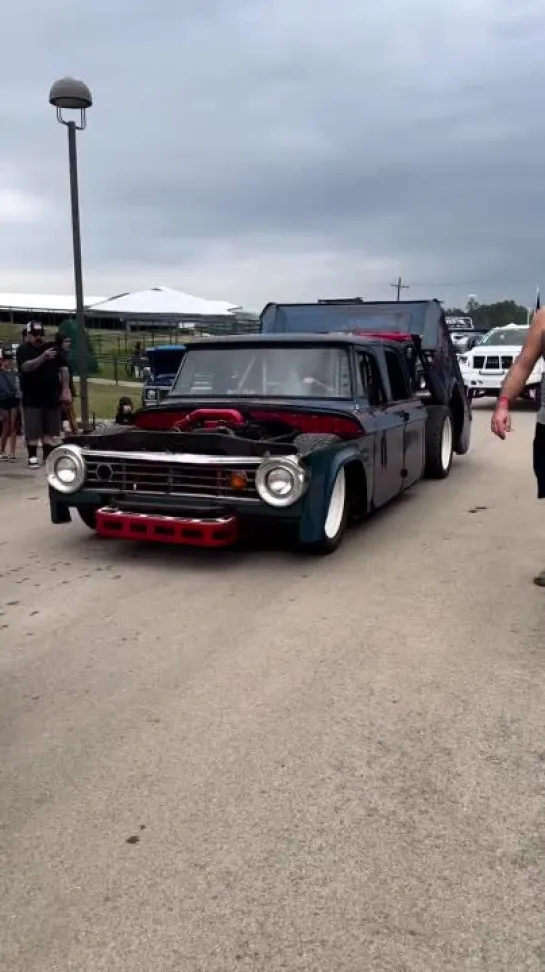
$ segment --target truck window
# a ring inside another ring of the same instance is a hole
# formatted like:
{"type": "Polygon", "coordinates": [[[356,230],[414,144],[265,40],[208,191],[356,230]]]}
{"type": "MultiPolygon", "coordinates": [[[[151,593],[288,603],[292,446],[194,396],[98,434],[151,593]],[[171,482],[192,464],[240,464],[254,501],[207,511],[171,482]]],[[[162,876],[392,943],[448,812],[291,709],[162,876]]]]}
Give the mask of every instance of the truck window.
{"type": "Polygon", "coordinates": [[[385,349],[385,356],[391,391],[393,401],[405,401],[411,397],[411,394],[406,374],[401,361],[397,353],[390,349],[385,349]]]}
{"type": "Polygon", "coordinates": [[[372,407],[379,407],[386,403],[386,396],[379,368],[376,359],[370,354],[363,351],[358,351],[357,355],[358,369],[363,387],[363,393],[372,407]]]}

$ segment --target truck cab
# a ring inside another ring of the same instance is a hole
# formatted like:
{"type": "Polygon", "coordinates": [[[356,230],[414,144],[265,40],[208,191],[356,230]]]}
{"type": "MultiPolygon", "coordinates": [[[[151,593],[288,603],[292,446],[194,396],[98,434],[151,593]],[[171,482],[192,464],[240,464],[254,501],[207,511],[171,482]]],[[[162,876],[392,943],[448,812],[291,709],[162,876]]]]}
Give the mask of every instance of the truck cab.
{"type": "Polygon", "coordinates": [[[409,362],[418,377],[418,389],[429,409],[436,407],[448,408],[452,417],[455,453],[462,455],[469,450],[472,417],[470,404],[442,306],[437,300],[384,302],[369,302],[359,299],[352,300],[289,304],[268,303],[260,314],[260,331],[265,334],[298,333],[347,333],[410,338],[407,350],[416,352],[417,361],[409,362]]]}

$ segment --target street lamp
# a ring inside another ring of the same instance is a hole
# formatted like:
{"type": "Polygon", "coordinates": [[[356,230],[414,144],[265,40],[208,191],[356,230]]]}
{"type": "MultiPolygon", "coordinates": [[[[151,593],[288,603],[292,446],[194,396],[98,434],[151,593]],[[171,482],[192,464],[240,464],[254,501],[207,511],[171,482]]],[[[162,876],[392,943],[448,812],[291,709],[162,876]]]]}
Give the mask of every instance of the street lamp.
{"type": "Polygon", "coordinates": [[[84,308],[79,205],[77,161],[76,132],[86,128],[86,110],[92,106],[92,96],[88,87],[81,81],[71,77],[65,77],[55,82],[50,90],[49,101],[56,109],[57,121],[67,127],[68,138],[70,185],[76,313],[77,358],[80,381],[81,416],[84,432],[89,432],[89,407],[87,373],[87,347],[84,308]],[[66,110],[77,112],[76,120],[72,118],[66,119],[62,112],[66,110]]]}

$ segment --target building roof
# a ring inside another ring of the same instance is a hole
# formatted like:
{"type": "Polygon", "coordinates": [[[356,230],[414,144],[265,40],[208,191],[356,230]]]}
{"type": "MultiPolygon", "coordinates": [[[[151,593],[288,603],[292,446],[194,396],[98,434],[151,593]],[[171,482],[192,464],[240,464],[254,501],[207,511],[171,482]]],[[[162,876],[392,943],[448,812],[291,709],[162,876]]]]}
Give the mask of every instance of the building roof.
{"type": "Polygon", "coordinates": [[[121,315],[129,317],[138,317],[142,316],[156,318],[164,316],[177,317],[229,316],[239,308],[235,305],[225,301],[207,300],[200,298],[166,287],[155,287],[147,290],[121,294],[102,302],[95,303],[92,307],[92,312],[112,316],[121,315]]]}
{"type": "MultiPolygon", "coordinates": [[[[0,293],[0,310],[5,310],[35,312],[56,312],[73,313],[75,309],[75,295],[45,294],[0,293]]],[[[89,296],[85,298],[86,306],[103,301],[103,297],[89,296]]]]}

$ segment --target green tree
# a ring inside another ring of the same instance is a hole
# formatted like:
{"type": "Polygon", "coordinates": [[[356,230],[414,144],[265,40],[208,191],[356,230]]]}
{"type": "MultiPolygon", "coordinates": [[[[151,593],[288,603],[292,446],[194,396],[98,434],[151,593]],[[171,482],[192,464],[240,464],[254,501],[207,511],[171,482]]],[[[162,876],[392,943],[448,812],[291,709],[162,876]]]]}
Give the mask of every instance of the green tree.
{"type": "MultiPolygon", "coordinates": [[[[75,319],[69,318],[62,322],[59,328],[59,333],[64,337],[69,337],[71,341],[71,346],[68,357],[70,367],[74,376],[79,376],[79,371],[77,359],[77,323],[75,319]]],[[[99,367],[97,357],[88,331],[86,329],[86,345],[87,367],[88,375],[93,376],[99,373],[99,367]]]]}
{"type": "Polygon", "coordinates": [[[459,308],[450,308],[445,311],[445,315],[454,317],[471,316],[475,327],[479,329],[489,329],[506,326],[511,323],[526,325],[528,315],[527,308],[519,305],[514,300],[506,300],[489,304],[480,304],[473,298],[469,298],[465,311],[459,308]]]}
{"type": "Polygon", "coordinates": [[[476,304],[470,312],[468,303],[468,311],[471,315],[475,326],[478,328],[486,328],[490,329],[498,327],[504,327],[512,323],[519,325],[523,325],[527,323],[527,308],[517,304],[514,300],[506,300],[490,304],[476,304]]]}

